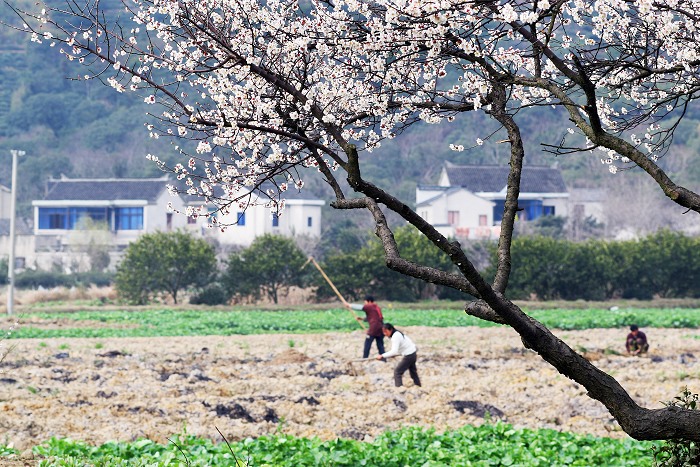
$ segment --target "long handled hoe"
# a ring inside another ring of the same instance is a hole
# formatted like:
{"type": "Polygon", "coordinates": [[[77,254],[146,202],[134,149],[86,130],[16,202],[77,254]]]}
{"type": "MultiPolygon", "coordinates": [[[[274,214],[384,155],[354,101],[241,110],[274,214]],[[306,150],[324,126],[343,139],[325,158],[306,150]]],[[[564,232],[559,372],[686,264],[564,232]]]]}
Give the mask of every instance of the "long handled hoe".
{"type": "Polygon", "coordinates": [[[361,321],[357,320],[358,316],[351,307],[349,303],[345,300],[333,283],[313,257],[309,257],[308,259],[301,268],[302,270],[310,262],[314,264],[314,265],[322,275],[332,289],[336,294],[340,300],[351,313],[362,329],[365,329],[365,325],[361,321]]]}

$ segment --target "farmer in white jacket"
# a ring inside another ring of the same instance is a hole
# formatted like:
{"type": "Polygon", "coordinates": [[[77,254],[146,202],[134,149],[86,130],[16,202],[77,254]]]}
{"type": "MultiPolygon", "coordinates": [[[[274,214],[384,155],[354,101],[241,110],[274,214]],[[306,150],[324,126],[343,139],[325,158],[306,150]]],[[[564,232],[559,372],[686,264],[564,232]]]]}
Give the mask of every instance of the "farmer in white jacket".
{"type": "Polygon", "coordinates": [[[383,334],[391,339],[391,350],[377,356],[378,361],[387,358],[402,355],[403,357],[396,367],[394,371],[395,386],[399,387],[402,386],[402,375],[408,370],[411,377],[416,386],[421,386],[416,366],[417,354],[417,348],[410,338],[398,330],[391,323],[383,323],[383,334]]]}

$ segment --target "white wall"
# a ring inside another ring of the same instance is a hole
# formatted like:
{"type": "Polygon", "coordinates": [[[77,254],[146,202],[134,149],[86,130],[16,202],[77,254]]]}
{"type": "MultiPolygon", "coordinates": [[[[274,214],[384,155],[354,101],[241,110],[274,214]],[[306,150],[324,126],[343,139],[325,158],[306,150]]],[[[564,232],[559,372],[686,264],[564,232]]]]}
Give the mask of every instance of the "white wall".
{"type": "Polygon", "coordinates": [[[447,176],[447,171],[444,166],[441,170],[440,177],[439,175],[438,185],[444,187],[451,186],[448,175],[447,176]]]}
{"type": "Polygon", "coordinates": [[[430,203],[424,204],[418,207],[418,213],[429,223],[434,225],[447,224],[447,196],[443,191],[442,195],[432,200],[430,203]]]}
{"type": "Polygon", "coordinates": [[[456,226],[466,227],[473,226],[479,226],[479,216],[483,215],[487,216],[486,224],[490,226],[493,221],[493,202],[481,198],[466,190],[454,190],[456,191],[443,192],[443,196],[438,197],[428,204],[424,204],[417,207],[418,214],[425,218],[426,221],[434,225],[449,225],[449,220],[448,211],[457,211],[459,214],[459,220],[456,226]]]}
{"type": "Polygon", "coordinates": [[[555,216],[568,217],[569,215],[569,198],[553,198],[551,199],[543,199],[543,206],[553,206],[555,209],[555,216]]]}
{"type": "MultiPolygon", "coordinates": [[[[15,235],[15,259],[24,258],[27,265],[31,265],[35,258],[35,237],[32,235],[15,235]]],[[[0,258],[9,258],[10,252],[10,235],[4,235],[0,237],[0,258]]]]}
{"type": "Polygon", "coordinates": [[[601,223],[606,223],[605,202],[607,196],[605,191],[601,189],[585,189],[575,188],[571,190],[570,197],[568,201],[568,208],[570,216],[579,215],[584,219],[589,216],[593,217],[597,221],[601,223]],[[578,213],[576,210],[577,205],[580,206],[578,213]]]}
{"type": "MultiPolygon", "coordinates": [[[[171,196],[165,189],[156,200],[156,204],[144,206],[144,232],[148,233],[152,233],[156,231],[166,232],[185,228],[187,224],[187,219],[185,216],[172,212],[167,209],[168,203],[172,203],[174,209],[181,212],[185,210],[185,205],[181,197],[177,196],[171,196]],[[169,215],[171,218],[171,224],[169,228],[167,222],[169,215]]],[[[120,231],[119,234],[129,231],[120,231]]]]}
{"type": "Polygon", "coordinates": [[[269,209],[262,206],[250,206],[245,210],[245,225],[235,224],[238,218],[238,214],[244,212],[244,209],[232,209],[232,211],[224,215],[217,213],[218,222],[222,225],[228,225],[223,232],[219,229],[214,228],[212,235],[223,244],[228,245],[249,245],[255,237],[264,234],[267,222],[272,223],[269,209]]]}
{"type": "MultiPolygon", "coordinates": [[[[143,207],[143,230],[124,230],[105,232],[108,237],[106,242],[117,248],[122,249],[141,235],[147,233],[172,231],[187,227],[187,218],[183,215],[169,212],[167,207],[170,202],[176,210],[185,211],[185,204],[180,196],[173,197],[164,189],[157,199],[155,204],[146,205],[144,201],[126,200],[122,202],[116,200],[110,203],[105,202],[93,203],[89,201],[81,201],[76,203],[55,201],[52,205],[64,207],[69,205],[73,206],[108,205],[122,207],[143,207]],[[170,229],[168,227],[168,215],[172,216],[170,229]]],[[[39,229],[38,211],[40,206],[34,205],[34,233],[39,239],[36,245],[40,250],[42,262],[51,261],[42,253],[57,250],[66,253],[72,244],[81,243],[80,231],[59,229],[39,229]]]]}
{"type": "Polygon", "coordinates": [[[599,202],[595,201],[582,201],[575,204],[571,208],[572,213],[575,205],[576,204],[581,204],[583,207],[583,218],[590,216],[600,223],[606,223],[606,216],[603,204],[599,202]]]}
{"type": "Polygon", "coordinates": [[[301,202],[294,200],[288,200],[285,212],[280,220],[286,220],[290,228],[288,232],[291,235],[304,235],[314,237],[320,237],[321,231],[321,216],[323,201],[314,201],[301,202]],[[309,218],[311,218],[311,226],[309,226],[309,218]]]}
{"type": "Polygon", "coordinates": [[[0,185],[0,219],[7,219],[11,218],[11,193],[10,189],[4,186],[0,185]]]}
{"type": "MultiPolygon", "coordinates": [[[[222,233],[219,229],[212,233],[222,244],[246,246],[250,245],[256,237],[269,233],[291,237],[297,235],[303,235],[319,237],[321,232],[321,211],[324,201],[320,200],[287,200],[285,209],[279,219],[278,226],[273,228],[273,219],[270,210],[264,206],[256,205],[248,207],[245,212],[245,225],[230,225],[222,233]],[[312,226],[308,226],[308,217],[312,217],[312,226]]],[[[232,224],[237,220],[239,210],[220,217],[220,222],[226,224],[232,224]]]]}
{"type": "Polygon", "coordinates": [[[493,202],[479,197],[465,189],[442,191],[418,189],[416,194],[417,200],[427,200],[433,198],[435,194],[441,193],[443,195],[433,199],[430,203],[425,203],[417,207],[418,214],[431,224],[442,234],[449,237],[459,236],[471,238],[488,238],[497,237],[498,233],[494,231],[493,220],[493,202]],[[458,219],[454,225],[450,225],[449,211],[457,211],[458,219]],[[480,216],[486,216],[485,225],[480,225],[480,216]]]}
{"type": "Polygon", "coordinates": [[[494,203],[488,200],[481,198],[466,190],[461,190],[449,195],[445,211],[445,221],[447,221],[447,211],[459,211],[459,220],[458,227],[479,227],[479,217],[483,215],[487,216],[486,222],[486,226],[491,226],[493,223],[493,209],[494,203]]]}

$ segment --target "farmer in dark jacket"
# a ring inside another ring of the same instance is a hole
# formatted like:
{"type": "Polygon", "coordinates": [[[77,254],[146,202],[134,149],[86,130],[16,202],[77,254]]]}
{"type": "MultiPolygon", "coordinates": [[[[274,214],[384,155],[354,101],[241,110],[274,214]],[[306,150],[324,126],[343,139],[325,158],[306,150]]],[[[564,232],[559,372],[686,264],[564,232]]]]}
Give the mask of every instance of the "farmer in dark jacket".
{"type": "Polygon", "coordinates": [[[634,324],[630,326],[630,332],[627,337],[626,342],[626,349],[629,354],[635,355],[639,355],[648,351],[649,345],[647,341],[647,338],[644,332],[640,331],[637,325],[634,324]]]}
{"type": "Polygon", "coordinates": [[[385,353],[384,342],[384,335],[382,330],[383,318],[380,307],[375,302],[373,296],[369,295],[365,297],[364,306],[352,304],[351,307],[356,310],[363,311],[366,315],[364,318],[360,317],[355,318],[359,321],[365,321],[369,323],[369,328],[366,332],[367,334],[364,345],[363,358],[368,358],[372,342],[376,341],[377,348],[380,354],[385,353]]]}

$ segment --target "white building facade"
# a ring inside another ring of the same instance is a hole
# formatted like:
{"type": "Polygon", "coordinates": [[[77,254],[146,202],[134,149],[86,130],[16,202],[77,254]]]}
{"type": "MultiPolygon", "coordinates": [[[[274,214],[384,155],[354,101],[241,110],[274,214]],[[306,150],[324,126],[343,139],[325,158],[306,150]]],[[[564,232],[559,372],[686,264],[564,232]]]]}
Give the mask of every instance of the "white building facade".
{"type": "MultiPolygon", "coordinates": [[[[509,167],[491,166],[460,166],[446,162],[442,169],[437,185],[418,185],[416,192],[416,209],[419,214],[445,236],[470,239],[497,239],[500,234],[500,223],[502,219],[507,189],[509,167]]],[[[539,166],[523,167],[521,181],[518,221],[531,221],[547,215],[567,216],[569,195],[560,173],[557,169],[539,166]]]]}
{"type": "MultiPolygon", "coordinates": [[[[293,192],[285,192],[286,206],[280,217],[272,215],[269,209],[257,204],[258,196],[252,193],[249,207],[223,215],[217,213],[219,224],[230,225],[225,229],[207,229],[205,217],[193,218],[184,215],[188,205],[195,205],[197,200],[171,194],[166,187],[172,181],[167,177],[140,179],[73,179],[64,176],[48,181],[45,198],[33,201],[33,227],[18,235],[16,251],[21,264],[18,268],[34,268],[50,270],[60,267],[66,272],[84,271],[91,268],[88,250],[96,245],[109,253],[110,261],[109,269],[116,267],[129,243],[146,233],[167,232],[181,229],[199,237],[204,236],[213,239],[222,246],[249,246],[255,238],[264,234],[275,234],[290,237],[320,237],[322,207],[326,202],[293,192]]],[[[4,232],[10,220],[0,218],[0,247],[9,248],[9,236],[4,232]]],[[[0,203],[4,200],[5,190],[0,190],[0,203]]]]}
{"type": "Polygon", "coordinates": [[[169,203],[175,209],[184,210],[184,202],[180,196],[173,196],[167,191],[168,178],[130,179],[72,179],[65,177],[49,180],[44,199],[33,201],[34,219],[35,254],[34,263],[27,266],[44,269],[62,265],[67,269],[89,269],[89,260],[83,253],[89,244],[98,244],[109,253],[112,266],[117,263],[127,245],[144,233],[165,232],[185,228],[187,224],[187,218],[176,215],[168,209],[169,203]]]}
{"type": "MultiPolygon", "coordinates": [[[[271,234],[289,237],[307,237],[318,238],[321,234],[322,211],[325,201],[306,196],[299,192],[288,191],[283,194],[285,201],[285,208],[280,216],[274,215],[269,208],[265,207],[264,197],[259,190],[251,193],[247,208],[232,209],[226,215],[219,212],[211,214],[217,216],[216,223],[227,227],[223,229],[217,228],[208,229],[202,228],[203,233],[214,238],[222,245],[249,246],[256,238],[265,234],[271,234]]],[[[189,222],[203,227],[207,222],[206,218],[190,219],[189,222]]],[[[190,203],[196,207],[202,201],[194,200],[190,203]]]]}

